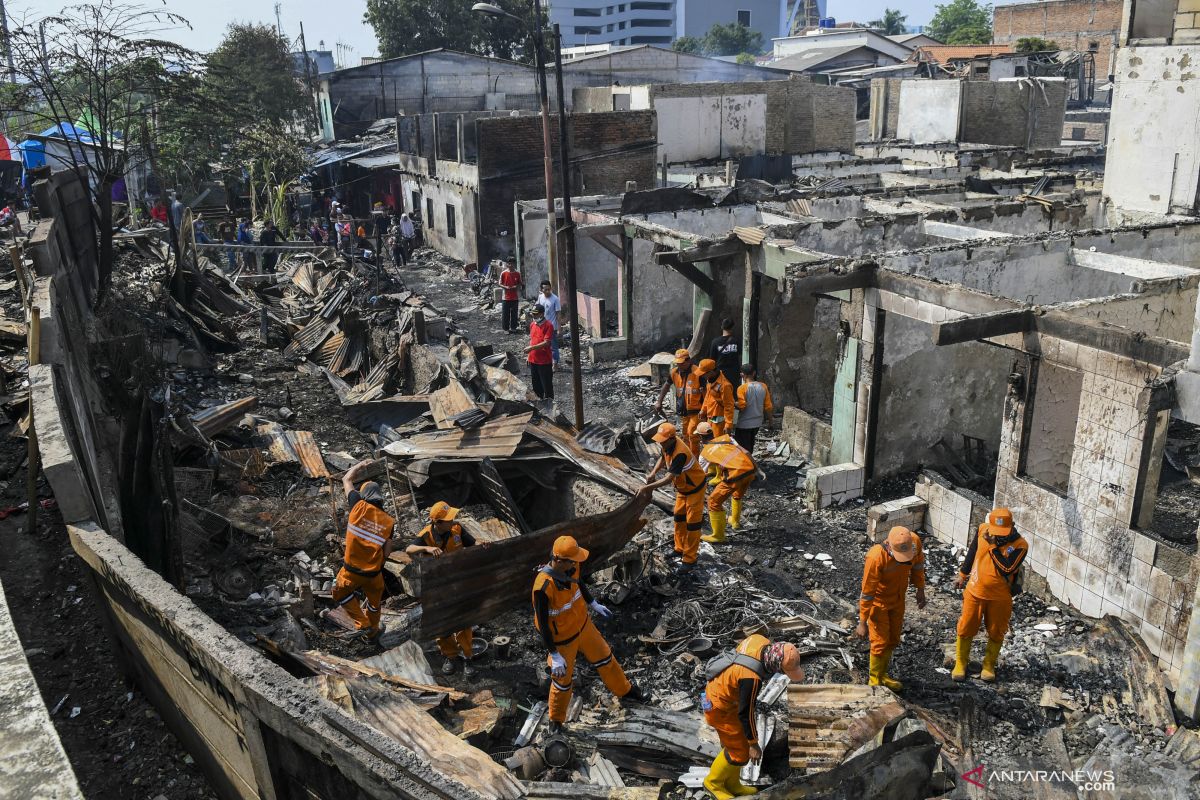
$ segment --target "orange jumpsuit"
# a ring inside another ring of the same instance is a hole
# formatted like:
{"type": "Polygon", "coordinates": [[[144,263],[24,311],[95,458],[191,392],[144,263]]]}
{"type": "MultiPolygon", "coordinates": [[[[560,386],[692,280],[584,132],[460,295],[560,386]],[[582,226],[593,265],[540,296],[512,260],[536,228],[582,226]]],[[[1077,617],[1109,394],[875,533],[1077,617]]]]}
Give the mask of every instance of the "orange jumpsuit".
{"type": "Polygon", "coordinates": [[[698,441],[694,432],[696,426],[700,420],[699,415],[703,402],[703,390],[696,367],[693,365],[686,376],[681,373],[678,368],[672,368],[670,374],[672,382],[681,400],[677,405],[677,410],[681,412],[681,426],[684,439],[693,453],[698,451],[698,441]]]}
{"type": "Polygon", "coordinates": [[[705,474],[693,452],[680,438],[676,437],[674,450],[669,456],[663,455],[667,467],[672,476],[676,494],[674,509],[674,551],[681,554],[683,563],[695,563],[698,557],[701,532],[703,526],[705,474]]]}
{"type": "MultiPolygon", "coordinates": [[[[566,665],[566,673],[560,677],[552,675],[548,701],[550,720],[564,723],[572,694],[573,673],[577,654],[582,653],[612,693],[618,697],[626,695],[632,687],[619,663],[614,657],[608,644],[592,622],[588,608],[590,597],[586,589],[574,579],[559,580],[556,573],[547,566],[540,569],[534,581],[532,593],[535,612],[535,624],[548,648],[562,656],[566,665]],[[538,613],[539,595],[544,596],[543,613],[538,613]],[[539,618],[544,614],[545,622],[539,618]]],[[[547,655],[547,664],[552,665],[551,657],[547,655]]]]}
{"type": "MultiPolygon", "coordinates": [[[[444,540],[439,541],[431,524],[420,531],[419,538],[424,546],[439,547],[445,555],[475,543],[456,522],[444,540]]],[[[454,658],[460,655],[467,660],[472,657],[473,629],[469,627],[454,634],[435,640],[440,652],[446,658],[454,658]]]]}
{"type": "MultiPolygon", "coordinates": [[[[751,743],[758,745],[755,702],[763,680],[752,670],[739,664],[733,664],[707,683],[702,701],[706,722],[716,730],[729,763],[739,766],[749,763],[751,743]]],[[[738,644],[736,652],[761,660],[762,652],[770,643],[770,639],[755,633],[738,644]]]]}
{"type": "Polygon", "coordinates": [[[986,522],[979,526],[977,537],[969,550],[963,566],[971,569],[970,578],[965,587],[962,612],[957,627],[957,635],[962,638],[973,639],[983,623],[986,627],[989,641],[1002,642],[1007,632],[1012,611],[1011,581],[1027,554],[1028,544],[1015,530],[992,526],[986,522]],[[997,544],[990,543],[983,537],[990,532],[995,536],[1002,537],[997,544]]]}
{"type": "Polygon", "coordinates": [[[871,655],[879,656],[893,649],[899,644],[905,609],[905,597],[908,587],[925,588],[925,572],[923,548],[918,537],[914,537],[916,551],[913,560],[908,563],[897,561],[883,544],[874,545],[868,553],[865,561],[860,600],[860,617],[866,621],[869,634],[871,655]]]}
{"type": "Polygon", "coordinates": [[[700,412],[700,419],[709,421],[715,436],[720,436],[733,428],[735,404],[734,391],[731,383],[718,371],[717,377],[708,383],[704,396],[704,400],[700,412]],[[714,419],[722,419],[716,423],[714,419]]]}
{"type": "Polygon", "coordinates": [[[394,527],[394,519],[380,508],[364,500],[359,500],[350,511],[342,569],[339,570],[331,595],[334,603],[345,608],[360,630],[378,631],[384,583],[382,573],[385,543],[391,538],[394,527]]]}
{"type": "Polygon", "coordinates": [[[725,501],[732,495],[735,499],[742,500],[749,486],[757,478],[757,468],[750,454],[728,435],[715,438],[702,448],[700,459],[700,467],[706,471],[710,464],[717,466],[719,470],[720,482],[709,494],[707,505],[710,512],[722,510],[725,501]]]}

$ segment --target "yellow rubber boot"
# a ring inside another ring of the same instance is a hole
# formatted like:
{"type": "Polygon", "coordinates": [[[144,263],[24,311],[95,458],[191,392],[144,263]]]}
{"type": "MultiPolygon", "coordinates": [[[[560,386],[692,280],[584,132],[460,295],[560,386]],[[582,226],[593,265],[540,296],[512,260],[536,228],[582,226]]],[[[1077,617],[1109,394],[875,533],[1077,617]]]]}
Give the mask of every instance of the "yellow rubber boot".
{"type": "Polygon", "coordinates": [[[952,680],[960,682],[966,680],[967,674],[966,674],[970,653],[972,643],[972,639],[964,637],[958,637],[956,641],[956,658],[955,665],[952,672],[952,680]]]}
{"type": "Polygon", "coordinates": [[[734,498],[731,502],[731,509],[728,522],[730,528],[736,531],[741,528],[741,515],[743,506],[741,500],[734,498]]]}
{"type": "Polygon", "coordinates": [[[712,528],[712,534],[702,536],[701,540],[705,542],[714,543],[724,543],[726,540],[726,512],[723,510],[710,511],[709,516],[710,524],[712,528]]]}
{"type": "Polygon", "coordinates": [[[877,686],[882,685],[882,678],[885,668],[882,655],[869,654],[869,671],[868,686],[877,686]]]}
{"type": "Polygon", "coordinates": [[[727,788],[735,797],[748,796],[756,794],[760,791],[756,788],[747,786],[741,783],[740,778],[741,767],[734,766],[734,770],[730,779],[726,784],[727,788]]]}
{"type": "Polygon", "coordinates": [[[899,691],[903,689],[903,683],[888,676],[888,668],[895,648],[886,651],[881,655],[882,663],[882,668],[880,678],[880,684],[894,691],[899,691]]]}
{"type": "Polygon", "coordinates": [[[738,769],[735,765],[731,765],[726,758],[723,748],[713,762],[709,772],[703,782],[705,789],[711,793],[716,800],[731,800],[734,796],[727,785],[731,777],[736,777],[738,769]]]}
{"type": "Polygon", "coordinates": [[[987,646],[982,664],[982,668],[980,676],[981,680],[988,682],[996,682],[996,667],[998,659],[1002,646],[1002,641],[995,641],[989,640],[987,646]]]}

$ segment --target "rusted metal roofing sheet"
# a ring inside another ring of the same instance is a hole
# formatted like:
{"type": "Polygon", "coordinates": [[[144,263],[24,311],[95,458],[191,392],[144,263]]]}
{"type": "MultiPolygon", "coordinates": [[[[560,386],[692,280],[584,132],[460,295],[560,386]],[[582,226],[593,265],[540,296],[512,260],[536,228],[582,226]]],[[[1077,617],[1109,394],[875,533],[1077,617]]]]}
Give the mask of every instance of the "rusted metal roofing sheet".
{"type": "Polygon", "coordinates": [[[296,431],[283,429],[275,423],[259,424],[256,431],[260,438],[260,446],[267,450],[269,463],[281,463],[298,462],[303,473],[309,478],[319,478],[330,477],[319,448],[310,431],[296,431]]]}
{"type": "Polygon", "coordinates": [[[211,437],[219,433],[238,421],[247,413],[258,406],[258,396],[247,396],[222,404],[211,407],[189,416],[199,431],[206,437],[211,437]]]}
{"type": "Polygon", "coordinates": [[[486,457],[501,459],[512,456],[520,443],[533,416],[533,411],[490,421],[480,426],[468,429],[454,428],[421,434],[387,445],[384,449],[388,454],[404,457],[431,458],[466,458],[479,459],[486,457]]]}
{"type": "Polygon", "coordinates": [[[647,492],[631,498],[617,510],[561,523],[533,533],[490,544],[463,549],[436,559],[421,561],[421,618],[420,639],[430,639],[485,622],[513,608],[528,604],[535,570],[547,562],[554,540],[561,535],[572,535],[592,553],[583,568],[586,575],[627,544],[646,523],[641,515],[650,500],[647,492]]]}
{"type": "Polygon", "coordinates": [[[439,429],[447,429],[455,427],[452,417],[460,413],[476,408],[476,404],[471,399],[459,381],[452,379],[447,386],[432,393],[429,397],[429,404],[435,421],[439,429]]]}
{"type": "Polygon", "coordinates": [[[287,359],[299,356],[307,356],[321,345],[332,334],[339,328],[339,318],[326,319],[318,317],[313,320],[294,336],[293,341],[284,349],[284,355],[287,359]]]}
{"type": "Polygon", "coordinates": [[[788,688],[789,742],[790,766],[794,769],[807,769],[809,774],[827,770],[840,764],[845,757],[871,739],[890,722],[907,712],[892,691],[883,687],[835,684],[791,684],[788,688]]]}

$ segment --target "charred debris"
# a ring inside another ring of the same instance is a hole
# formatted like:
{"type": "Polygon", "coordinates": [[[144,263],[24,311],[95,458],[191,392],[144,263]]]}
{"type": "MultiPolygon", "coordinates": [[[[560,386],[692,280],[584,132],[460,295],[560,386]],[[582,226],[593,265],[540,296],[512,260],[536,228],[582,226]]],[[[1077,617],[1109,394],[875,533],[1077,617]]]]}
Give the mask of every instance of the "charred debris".
{"type": "MultiPolygon", "coordinates": [[[[1035,788],[1044,797],[1076,797],[1075,777],[1114,770],[1161,797],[1194,790],[1200,746],[1195,732],[1177,727],[1156,661],[1121,621],[1085,619],[1025,595],[1018,602],[1005,682],[996,687],[952,683],[943,662],[958,604],[948,587],[964,553],[931,540],[927,545],[933,598],[923,617],[907,626],[901,659],[909,689],[902,696],[865,683],[865,648],[851,637],[867,521],[863,501],[810,512],[796,478],[805,465],[780,442],[767,441],[766,486],[756,487],[749,530],[728,550],[703,549],[698,578],[679,584],[669,568],[672,496],[639,491],[652,456],[644,435],[658,420],[638,417],[661,359],[590,370],[587,384],[627,398],[608,419],[575,431],[553,407],[538,403],[518,374],[518,355],[468,338],[422,291],[427,282],[449,286],[459,313],[492,314],[488,282],[460,283],[457,264],[424,250],[402,274],[317,247],[285,252],[274,274],[228,273],[187,247],[177,260],[150,231],[121,236],[121,263],[108,307],[121,310],[125,328],[153,326],[164,370],[160,398],[170,429],[169,467],[178,507],[173,544],[179,588],[233,635],[255,645],[319,694],[405,745],[485,797],[704,797],[701,781],[720,744],[696,707],[705,658],[754,631],[788,639],[802,648],[809,683],[765,685],[758,707],[765,757],[741,774],[765,798],[908,798],[972,796],[981,765],[1027,764],[1060,776],[1035,788]],[[628,672],[654,692],[649,705],[620,707],[582,667],[565,737],[547,734],[544,656],[528,612],[530,575],[564,530],[593,551],[591,583],[615,613],[605,632],[628,672]],[[463,507],[460,521],[482,546],[456,564],[393,553],[386,565],[383,646],[368,645],[328,597],[340,560],[347,510],[339,475],[368,457],[403,541],[415,537],[435,501],[463,507]],[[475,625],[476,674],[434,675],[432,638],[475,625]],[[410,714],[432,714],[449,735],[434,742],[413,738],[410,714]]],[[[898,479],[873,490],[873,502],[909,494],[912,480],[898,479]]],[[[1031,785],[988,783],[988,797],[1028,797],[1031,785]]]]}

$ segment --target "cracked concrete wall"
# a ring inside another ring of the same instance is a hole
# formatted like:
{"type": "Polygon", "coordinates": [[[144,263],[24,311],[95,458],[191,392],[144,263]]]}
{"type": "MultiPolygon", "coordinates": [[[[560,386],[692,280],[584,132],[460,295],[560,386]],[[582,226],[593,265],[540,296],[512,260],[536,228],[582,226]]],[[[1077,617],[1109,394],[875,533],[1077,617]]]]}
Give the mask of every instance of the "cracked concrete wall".
{"type": "Polygon", "coordinates": [[[884,370],[880,386],[879,432],[876,438],[874,470],[877,478],[935,461],[929,447],[943,438],[956,450],[962,447],[961,433],[983,439],[992,452],[999,447],[1001,418],[1007,378],[1011,370],[1011,358],[1001,349],[975,341],[939,348],[932,345],[932,325],[889,312],[886,317],[883,350],[884,370]]]}
{"type": "Polygon", "coordinates": [[[758,362],[760,375],[770,388],[776,407],[794,405],[811,414],[828,415],[832,408],[838,349],[837,334],[842,304],[839,300],[809,295],[784,297],[775,281],[764,277],[761,282],[761,293],[759,305],[758,362]]]}
{"type": "Polygon", "coordinates": [[[1075,431],[1082,394],[1083,374],[1079,371],[1067,369],[1049,362],[1043,362],[1037,373],[1029,442],[1025,456],[1025,473],[1030,477],[1052,488],[1065,491],[1069,483],[1075,431]]]}
{"type": "Polygon", "coordinates": [[[694,285],[671,267],[656,265],[653,260],[653,243],[644,239],[633,238],[631,333],[629,337],[631,353],[643,355],[665,350],[673,350],[686,345],[692,337],[694,285]]]}

